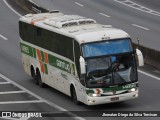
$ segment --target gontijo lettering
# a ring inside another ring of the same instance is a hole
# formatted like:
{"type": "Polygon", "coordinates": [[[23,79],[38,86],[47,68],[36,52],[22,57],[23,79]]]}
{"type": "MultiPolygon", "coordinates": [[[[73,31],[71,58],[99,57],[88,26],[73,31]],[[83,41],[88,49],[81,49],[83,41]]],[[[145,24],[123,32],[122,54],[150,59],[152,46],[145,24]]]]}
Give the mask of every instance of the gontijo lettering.
{"type": "Polygon", "coordinates": [[[68,64],[59,60],[56,60],[56,65],[61,68],[66,70],[66,71],[70,72],[71,68],[70,69],[70,64],[68,64]]]}

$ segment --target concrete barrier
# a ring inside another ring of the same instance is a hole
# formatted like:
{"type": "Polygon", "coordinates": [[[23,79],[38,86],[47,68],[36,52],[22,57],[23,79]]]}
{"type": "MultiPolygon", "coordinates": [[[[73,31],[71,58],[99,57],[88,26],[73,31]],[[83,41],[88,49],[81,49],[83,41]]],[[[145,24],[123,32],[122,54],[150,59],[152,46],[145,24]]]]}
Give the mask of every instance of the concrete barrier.
{"type": "Polygon", "coordinates": [[[16,4],[23,8],[25,10],[30,13],[43,13],[48,12],[50,11],[36,4],[31,0],[15,0],[16,4]]]}
{"type": "Polygon", "coordinates": [[[135,44],[136,43],[133,43],[134,45],[133,44],[134,48],[138,48],[137,47],[142,51],[144,58],[145,64],[151,65],[152,66],[159,70],[160,70],[160,51],[155,50],[151,48],[148,48],[144,46],[135,44]]]}
{"type": "MultiPolygon", "coordinates": [[[[138,48],[137,47],[142,51],[144,58],[145,64],[151,65],[151,66],[155,67],[155,68],[160,70],[160,51],[159,51],[149,48],[146,47],[141,45],[137,45],[136,43],[133,43],[134,48],[138,48]]],[[[16,4],[23,8],[25,10],[30,13],[41,13],[48,12],[50,11],[46,9],[42,7],[41,7],[36,4],[31,0],[15,0],[16,4]]]]}

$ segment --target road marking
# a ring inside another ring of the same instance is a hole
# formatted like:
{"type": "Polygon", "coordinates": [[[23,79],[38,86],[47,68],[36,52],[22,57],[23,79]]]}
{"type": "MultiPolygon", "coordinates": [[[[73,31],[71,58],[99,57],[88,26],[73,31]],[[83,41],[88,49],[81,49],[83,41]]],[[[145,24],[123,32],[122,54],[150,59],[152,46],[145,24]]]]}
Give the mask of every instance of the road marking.
{"type": "Polygon", "coordinates": [[[0,37],[5,40],[9,40],[7,38],[0,34],[0,37]]]}
{"type": "Polygon", "coordinates": [[[0,102],[0,105],[9,104],[21,104],[34,103],[43,103],[43,101],[39,100],[31,100],[29,101],[10,101],[4,102],[0,102]]]}
{"type": "Polygon", "coordinates": [[[1,120],[1,118],[3,119],[2,120],[6,119],[7,120],[18,120],[20,119],[10,118],[5,117],[7,118],[4,117],[0,117],[0,120],[1,120]]]}
{"type": "Polygon", "coordinates": [[[160,12],[158,12],[143,6],[136,3],[130,0],[114,0],[114,1],[127,6],[138,10],[141,11],[148,13],[153,15],[160,16],[160,12]]]}
{"type": "MultiPolygon", "coordinates": [[[[0,73],[0,77],[11,83],[16,86],[22,90],[27,92],[27,93],[40,100],[40,101],[45,103],[53,107],[58,110],[63,111],[68,111],[68,115],[69,114],[74,117],[71,117],[76,120],[87,120],[81,117],[79,117],[76,115],[61,107],[52,102],[49,101],[43,98],[28,90],[22,86],[18,84],[10,79],[1,74],[0,73]]],[[[1,101],[0,103],[2,103],[1,101]]],[[[5,103],[4,101],[3,103],[5,103]]]]}
{"type": "Polygon", "coordinates": [[[19,118],[21,119],[17,119],[20,120],[27,120],[31,118],[19,118]]]}
{"type": "Polygon", "coordinates": [[[0,85],[8,84],[12,84],[9,82],[0,82],[0,85]]]}
{"type": "Polygon", "coordinates": [[[85,6],[77,2],[74,3],[82,7],[83,7],[85,6]]]}
{"type": "Polygon", "coordinates": [[[26,93],[25,91],[8,91],[6,92],[0,92],[0,95],[5,94],[15,94],[26,93]]]}
{"type": "Polygon", "coordinates": [[[134,26],[148,31],[151,29],[144,27],[143,27],[139,25],[135,24],[131,24],[134,26]]]}
{"type": "Polygon", "coordinates": [[[3,0],[4,3],[16,14],[20,17],[23,15],[20,14],[14,9],[10,6],[6,0],[3,0]]]}
{"type": "Polygon", "coordinates": [[[103,13],[98,13],[101,15],[107,17],[112,17],[103,13]]]}
{"type": "Polygon", "coordinates": [[[145,75],[155,79],[160,80],[160,78],[155,76],[143,71],[139,70],[138,71],[138,72],[145,75]]]}

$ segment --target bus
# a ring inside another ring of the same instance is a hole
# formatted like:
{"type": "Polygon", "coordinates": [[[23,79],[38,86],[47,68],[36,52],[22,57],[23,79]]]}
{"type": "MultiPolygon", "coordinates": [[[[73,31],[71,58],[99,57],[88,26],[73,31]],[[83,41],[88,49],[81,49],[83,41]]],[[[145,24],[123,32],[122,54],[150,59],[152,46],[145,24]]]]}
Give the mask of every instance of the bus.
{"type": "Polygon", "coordinates": [[[20,47],[22,55],[22,62],[25,72],[33,78],[35,83],[41,87],[43,87],[46,85],[51,87],[71,97],[76,104],[83,103],[87,105],[96,105],[124,101],[137,98],[138,96],[138,87],[139,89],[138,81],[137,66],[144,66],[143,56],[141,51],[137,49],[133,49],[132,41],[129,35],[124,31],[120,29],[115,28],[110,25],[103,25],[98,23],[93,19],[88,18],[76,15],[65,15],[56,11],[52,12],[36,14],[28,14],[20,18],[19,21],[20,47]]]}

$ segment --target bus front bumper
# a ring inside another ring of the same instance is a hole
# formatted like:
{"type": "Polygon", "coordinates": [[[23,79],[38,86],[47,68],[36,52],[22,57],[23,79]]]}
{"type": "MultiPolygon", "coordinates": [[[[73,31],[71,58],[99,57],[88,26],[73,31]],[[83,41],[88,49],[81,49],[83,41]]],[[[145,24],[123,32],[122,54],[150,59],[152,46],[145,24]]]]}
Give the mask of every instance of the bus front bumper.
{"type": "Polygon", "coordinates": [[[111,96],[105,96],[95,97],[87,96],[87,105],[97,105],[101,104],[112,103],[124,101],[134,99],[138,97],[138,90],[137,90],[134,92],[123,94],[111,96]]]}

